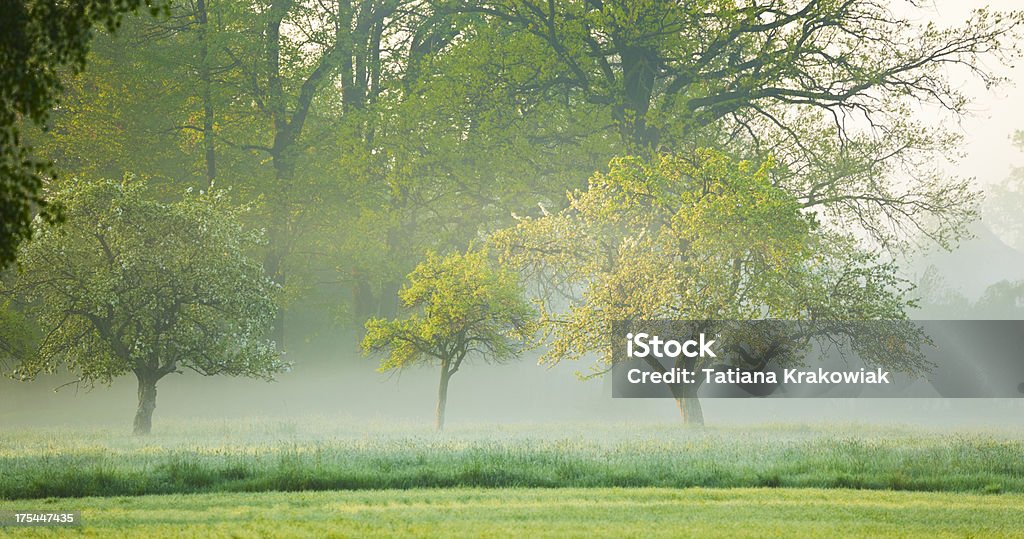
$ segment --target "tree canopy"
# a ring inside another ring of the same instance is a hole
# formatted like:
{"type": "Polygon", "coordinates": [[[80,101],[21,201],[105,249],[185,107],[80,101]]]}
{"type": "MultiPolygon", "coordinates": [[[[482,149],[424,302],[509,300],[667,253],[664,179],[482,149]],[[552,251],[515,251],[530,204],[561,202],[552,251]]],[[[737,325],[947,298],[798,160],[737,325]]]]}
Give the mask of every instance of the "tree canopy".
{"type": "Polygon", "coordinates": [[[20,271],[11,289],[40,330],[38,347],[23,360],[13,374],[25,380],[63,368],[77,374],[83,384],[108,383],[120,376],[134,372],[140,386],[140,415],[136,417],[136,432],[148,433],[157,382],[166,375],[189,370],[204,375],[228,375],[270,378],[288,367],[264,335],[275,311],[275,287],[249,252],[260,236],[241,227],[233,209],[219,192],[190,195],[175,203],[162,203],[145,198],[142,182],[130,181],[71,181],[52,197],[66,207],[67,223],[58,229],[38,223],[35,239],[20,252],[20,271]]]}
{"type": "Polygon", "coordinates": [[[166,4],[161,0],[78,0],[67,2],[54,2],[30,0],[2,0],[0,10],[4,15],[0,20],[0,267],[13,261],[19,243],[31,235],[31,220],[36,212],[52,220],[59,216],[40,193],[44,183],[53,173],[52,164],[36,156],[21,135],[19,127],[24,121],[43,126],[62,89],[61,69],[67,67],[79,72],[84,67],[93,26],[99,24],[113,32],[126,14],[146,5],[154,15],[166,4]]]}
{"type": "Polygon", "coordinates": [[[485,251],[470,251],[465,254],[456,252],[443,257],[431,252],[409,275],[407,284],[399,294],[404,307],[412,311],[405,317],[389,321],[377,318],[368,320],[362,346],[365,351],[388,351],[388,356],[381,363],[380,371],[403,369],[422,364],[440,363],[441,373],[436,418],[437,430],[443,429],[449,379],[470,359],[498,362],[513,359],[533,336],[535,329],[533,309],[524,298],[518,277],[513,271],[493,267],[485,251]]]}
{"type": "MultiPolygon", "coordinates": [[[[905,307],[913,304],[909,283],[899,277],[896,266],[822,226],[795,196],[771,182],[772,162],[759,164],[736,160],[706,148],[691,155],[661,155],[651,162],[636,157],[613,160],[608,173],[592,176],[588,190],[570,193],[568,208],[556,214],[521,221],[514,227],[498,233],[492,239],[510,265],[522,268],[540,284],[550,345],[541,361],[577,360],[593,352],[598,356],[592,373],[605,373],[614,361],[611,336],[615,322],[654,320],[731,320],[770,319],[830,321],[906,319],[905,307]]],[[[905,372],[919,373],[927,365],[919,355],[860,345],[859,351],[864,360],[905,372]]],[[[700,420],[700,411],[692,402],[681,402],[681,411],[700,420]]],[[[751,368],[763,368],[771,357],[749,362],[751,368]]],[[[843,335],[842,327],[829,326],[831,332],[843,335]]]]}
{"type": "Polygon", "coordinates": [[[374,314],[390,314],[401,280],[425,250],[460,249],[481,235],[514,224],[513,215],[539,215],[537,202],[555,212],[566,203],[564,192],[582,187],[614,157],[713,148],[754,163],[773,159],[772,179],[823,220],[895,250],[914,237],[952,246],[978,199],[967,181],[949,177],[934,163],[957,150],[957,133],[914,120],[913,108],[930,104],[954,118],[967,111],[968,97],[954,81],[963,74],[994,86],[1002,81],[996,71],[1015,56],[1022,14],[979,10],[964,22],[947,27],[917,21],[915,6],[898,7],[873,0],[772,0],[768,2],[538,2],[534,0],[345,1],[328,4],[282,0],[255,11],[233,2],[197,2],[174,7],[168,20],[131,19],[119,37],[100,36],[92,60],[105,71],[71,80],[66,104],[54,118],[54,136],[38,143],[71,174],[94,175],[139,170],[167,184],[165,192],[179,192],[181,184],[230,186],[242,200],[264,197],[258,217],[269,230],[264,263],[292,300],[314,298],[315,283],[331,273],[353,291],[345,310],[357,325],[374,314]]]}

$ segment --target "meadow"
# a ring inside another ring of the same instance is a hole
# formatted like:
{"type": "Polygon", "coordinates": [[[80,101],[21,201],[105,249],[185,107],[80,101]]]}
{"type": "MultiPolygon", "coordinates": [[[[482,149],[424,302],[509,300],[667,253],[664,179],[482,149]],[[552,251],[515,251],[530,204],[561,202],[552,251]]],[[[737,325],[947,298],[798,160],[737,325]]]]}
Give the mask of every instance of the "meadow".
{"type": "Polygon", "coordinates": [[[682,428],[674,424],[557,424],[454,428],[439,434],[415,425],[350,423],[325,418],[302,420],[186,421],[161,423],[150,437],[132,437],[119,428],[17,428],[0,431],[0,500],[287,491],[357,491],[394,489],[535,488],[741,488],[774,487],[978,493],[1024,493],[1024,432],[1017,430],[935,430],[857,425],[682,428]]]}
{"type": "MultiPolygon", "coordinates": [[[[38,500],[32,506],[39,509],[81,510],[84,524],[75,528],[0,528],[0,536],[33,537],[81,536],[86,537],[482,537],[840,537],[1021,537],[1024,514],[1024,494],[922,493],[808,489],[660,489],[470,489],[460,488],[371,491],[205,494],[38,500]]],[[[0,509],[13,503],[0,502],[0,509]]]]}

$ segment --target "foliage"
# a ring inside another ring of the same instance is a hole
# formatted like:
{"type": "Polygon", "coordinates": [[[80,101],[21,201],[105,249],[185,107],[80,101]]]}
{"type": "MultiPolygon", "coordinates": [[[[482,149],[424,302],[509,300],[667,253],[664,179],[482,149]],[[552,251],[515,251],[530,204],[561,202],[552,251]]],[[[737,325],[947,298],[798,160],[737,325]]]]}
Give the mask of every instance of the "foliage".
{"type": "Polygon", "coordinates": [[[165,6],[162,0],[80,0],[69,2],[53,2],[33,0],[2,0],[0,10],[4,15],[0,20],[0,266],[5,266],[14,260],[16,250],[21,241],[31,236],[31,221],[34,214],[39,212],[50,221],[59,220],[59,213],[47,204],[40,192],[44,183],[53,173],[51,164],[34,156],[32,150],[21,137],[19,126],[26,120],[34,125],[43,125],[61,90],[60,69],[66,65],[79,72],[84,67],[93,25],[103,25],[112,31],[120,24],[125,14],[145,5],[154,16],[165,6]]]}
{"type": "MultiPolygon", "coordinates": [[[[546,52],[531,78],[512,86],[523,101],[544,92],[604,120],[604,136],[619,138],[620,147],[593,162],[596,171],[614,154],[650,157],[657,151],[685,153],[701,147],[727,148],[730,153],[759,163],[772,155],[775,181],[808,207],[849,234],[865,235],[895,256],[918,236],[948,249],[964,234],[963,224],[971,220],[979,197],[967,181],[950,177],[935,159],[954,159],[961,138],[942,123],[916,121],[914,110],[922,104],[934,106],[953,119],[966,112],[969,100],[954,80],[963,74],[992,87],[1005,81],[979,59],[985,57],[1008,66],[1021,51],[1018,44],[1024,13],[977,9],[964,23],[947,28],[915,19],[872,0],[844,2],[774,0],[741,5],[714,1],[690,2],[622,1],[564,3],[529,0],[480,0],[442,3],[453,13],[476,13],[494,25],[532,37],[532,49],[546,52]]],[[[504,65],[507,56],[498,52],[492,61],[504,65]]],[[[493,85],[510,84],[508,79],[495,79],[493,85]]]]}
{"type": "Polygon", "coordinates": [[[1024,312],[1024,280],[1002,280],[989,284],[977,299],[972,301],[959,290],[950,285],[934,265],[929,265],[920,278],[919,290],[921,291],[920,314],[928,318],[956,320],[1020,320],[1024,312]]]}
{"type": "Polygon", "coordinates": [[[401,86],[378,101],[374,153],[382,157],[380,166],[357,198],[364,208],[357,221],[359,230],[373,229],[370,249],[363,233],[344,238],[346,265],[356,260],[363,275],[368,267],[386,280],[409,272],[423,251],[461,249],[481,236],[512,223],[515,215],[540,214],[539,204],[557,208],[566,190],[575,187],[612,154],[616,143],[603,132],[610,120],[602,108],[571,100],[549,88],[533,88],[531,83],[555,70],[556,64],[534,37],[504,25],[495,25],[475,14],[460,14],[451,25],[467,39],[457,39],[435,53],[409,59],[411,72],[401,79],[401,86]]]}
{"type": "Polygon", "coordinates": [[[375,0],[326,4],[303,0],[272,0],[255,9],[235,2],[201,1],[172,7],[170,20],[130,18],[116,39],[100,35],[90,61],[102,69],[71,79],[51,135],[40,135],[37,145],[69,175],[118,176],[124,170],[143,170],[164,197],[187,186],[230,186],[239,200],[263,199],[252,219],[268,229],[264,266],[287,293],[307,307],[319,300],[317,284],[332,280],[352,291],[344,299],[326,298],[359,323],[371,316],[393,316],[395,292],[424,250],[456,250],[523,217],[561,209],[564,191],[580,188],[615,155],[653,156],[658,149],[682,154],[713,146],[758,164],[773,156],[770,179],[836,232],[867,236],[894,255],[914,234],[951,247],[972,215],[977,194],[963,181],[950,178],[935,167],[935,157],[955,154],[958,137],[940,128],[926,128],[912,120],[911,107],[934,101],[956,118],[968,102],[943,67],[962,69],[988,85],[1002,82],[988,67],[1012,60],[1022,14],[981,10],[955,28],[916,23],[872,0],[795,2],[779,0],[740,6],[727,2],[539,2],[535,0],[375,0]],[[893,178],[908,171],[913,178],[902,184],[893,178]]]}
{"type": "Polygon", "coordinates": [[[0,282],[0,297],[4,298],[0,304],[0,374],[6,374],[10,365],[28,356],[37,344],[37,329],[32,322],[16,309],[13,301],[5,287],[0,282]]]}
{"type": "Polygon", "coordinates": [[[988,286],[977,302],[976,307],[982,314],[978,319],[1020,319],[1024,305],[1024,280],[1013,281],[1003,280],[988,286]]]}
{"type": "Polygon", "coordinates": [[[1014,49],[1007,42],[1017,36],[1024,17],[1021,13],[1002,13],[979,9],[960,27],[945,28],[904,18],[884,4],[870,0],[797,2],[784,0],[739,4],[714,0],[695,2],[661,2],[654,0],[613,0],[602,2],[545,2],[538,0],[477,0],[442,4],[452,8],[484,14],[496,23],[509,25],[534,36],[559,66],[534,84],[572,89],[586,101],[604,104],[613,110],[622,137],[637,149],[677,146],[679,132],[723,120],[740,123],[755,117],[769,118],[789,127],[794,117],[780,113],[776,105],[815,108],[835,118],[834,127],[842,138],[858,129],[842,119],[862,116],[878,127],[903,120],[899,109],[908,102],[925,99],[958,112],[967,104],[961,92],[947,81],[939,66],[960,66],[989,84],[1000,80],[976,61],[979,56],[992,54],[1006,61],[1014,49]]]}
{"type": "Polygon", "coordinates": [[[122,182],[107,181],[89,182],[72,180],[52,197],[67,208],[67,225],[56,230],[39,223],[36,239],[21,250],[21,271],[12,289],[24,303],[24,309],[43,330],[38,350],[19,365],[15,375],[23,380],[64,367],[78,374],[84,383],[108,383],[114,378],[131,372],[153,384],[165,375],[187,369],[206,375],[228,374],[269,378],[287,367],[263,334],[274,313],[274,287],[247,253],[258,240],[258,234],[245,231],[237,221],[237,214],[220,191],[185,196],[180,202],[162,203],[143,198],[143,183],[129,179],[122,182]]]}
{"type": "Polygon", "coordinates": [[[464,254],[453,253],[443,257],[431,252],[408,276],[409,282],[399,294],[405,308],[414,310],[408,317],[395,320],[371,319],[367,324],[362,346],[367,351],[390,350],[390,355],[381,364],[380,370],[402,369],[424,362],[440,361],[455,371],[468,356],[475,356],[488,361],[502,361],[514,358],[521,348],[517,344],[529,340],[533,336],[532,309],[523,297],[517,276],[510,270],[495,268],[490,264],[485,251],[470,251],[464,254]]]}
{"type": "MultiPolygon", "coordinates": [[[[827,231],[794,195],[773,183],[771,160],[759,165],[704,148],[691,155],[661,155],[652,162],[636,158],[614,159],[607,174],[595,174],[587,190],[570,193],[568,208],[557,214],[522,221],[514,228],[496,234],[493,239],[508,263],[522,268],[543,286],[539,293],[548,300],[545,315],[551,345],[543,361],[576,360],[591,352],[599,353],[595,372],[604,372],[612,362],[611,327],[617,321],[668,320],[728,320],[769,319],[835,321],[850,320],[903,320],[909,286],[896,275],[896,267],[861,249],[847,237],[827,231]],[[569,303],[560,309],[561,297],[569,303]]],[[[864,359],[915,373],[926,366],[917,354],[882,348],[864,351],[864,359]]],[[[913,340],[922,338],[912,332],[899,337],[913,340]]],[[[844,328],[831,325],[829,331],[843,332],[844,328]]]]}
{"type": "Polygon", "coordinates": [[[514,358],[535,333],[534,311],[526,301],[517,275],[508,269],[492,267],[487,252],[469,250],[464,254],[455,252],[443,257],[429,251],[425,260],[409,274],[409,284],[399,292],[404,307],[415,310],[408,317],[389,321],[377,318],[367,321],[362,347],[367,352],[390,350],[390,355],[381,364],[380,371],[406,368],[417,364],[439,362],[441,370],[435,419],[436,429],[443,430],[449,381],[469,356],[492,362],[500,362],[514,358]]]}

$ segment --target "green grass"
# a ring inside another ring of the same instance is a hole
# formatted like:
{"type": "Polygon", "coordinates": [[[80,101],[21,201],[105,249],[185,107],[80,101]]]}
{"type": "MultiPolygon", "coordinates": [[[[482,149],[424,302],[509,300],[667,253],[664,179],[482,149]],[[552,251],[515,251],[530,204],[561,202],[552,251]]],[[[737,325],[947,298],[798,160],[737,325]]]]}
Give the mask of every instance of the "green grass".
{"type": "Polygon", "coordinates": [[[84,524],[81,528],[0,528],[0,535],[35,537],[78,535],[96,537],[371,537],[375,536],[484,537],[528,536],[533,537],[851,537],[1020,537],[1024,532],[1024,494],[1001,495],[800,489],[642,489],[474,489],[186,495],[38,500],[32,503],[0,502],[0,509],[77,510],[82,512],[84,524]]]}
{"type": "Polygon", "coordinates": [[[222,422],[161,424],[153,436],[139,439],[111,429],[25,429],[0,432],[0,499],[197,493],[441,488],[764,487],[838,488],[993,493],[1024,493],[1024,434],[1016,431],[938,431],[857,426],[681,429],[678,425],[562,425],[456,429],[439,435],[419,427],[344,424],[322,420],[297,422],[222,422]]]}

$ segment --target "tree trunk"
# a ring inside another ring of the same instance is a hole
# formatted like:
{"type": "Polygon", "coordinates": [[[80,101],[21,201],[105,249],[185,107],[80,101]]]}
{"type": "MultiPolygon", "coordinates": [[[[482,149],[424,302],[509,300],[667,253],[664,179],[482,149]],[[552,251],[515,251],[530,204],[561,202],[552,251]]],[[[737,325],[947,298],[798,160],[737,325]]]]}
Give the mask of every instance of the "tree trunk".
{"type": "MultiPolygon", "coordinates": [[[[268,197],[270,212],[267,237],[269,245],[264,264],[265,273],[282,289],[286,286],[287,276],[284,264],[289,253],[291,237],[290,206],[291,185],[295,175],[294,142],[286,132],[280,130],[275,138],[274,152],[272,152],[272,163],[275,170],[276,187],[268,197]]],[[[284,307],[278,305],[270,334],[271,339],[275,342],[277,351],[284,351],[286,338],[286,313],[284,307]]]]}
{"type": "MultiPolygon", "coordinates": [[[[687,426],[704,426],[704,419],[702,409],[698,396],[699,384],[687,384],[680,387],[672,386],[672,392],[677,404],[683,424],[687,426]]],[[[689,360],[686,364],[686,368],[692,371],[695,367],[695,363],[689,360]]]]}
{"type": "Polygon", "coordinates": [[[365,275],[362,271],[354,270],[352,274],[353,283],[352,286],[353,318],[355,322],[361,326],[369,319],[377,316],[377,298],[365,275]]]}
{"type": "Polygon", "coordinates": [[[133,434],[138,435],[147,435],[151,432],[152,420],[152,416],[156,406],[156,380],[152,377],[147,376],[137,373],[138,385],[138,406],[133,425],[133,434]]]}
{"type": "Polygon", "coordinates": [[[199,36],[201,43],[199,73],[203,106],[203,143],[206,166],[206,189],[209,190],[213,186],[216,175],[216,159],[214,137],[214,114],[211,91],[211,75],[208,40],[208,18],[206,0],[198,0],[195,7],[199,25],[199,36]]]}
{"type": "Polygon", "coordinates": [[[438,393],[438,397],[435,414],[435,427],[438,432],[443,431],[445,419],[445,414],[448,386],[451,374],[448,368],[448,362],[444,361],[442,364],[441,374],[438,393]]]}
{"type": "Polygon", "coordinates": [[[397,280],[389,280],[383,284],[382,289],[381,296],[377,306],[377,316],[384,318],[395,318],[399,313],[400,301],[398,295],[402,287],[401,281],[397,280]]]}
{"type": "Polygon", "coordinates": [[[675,399],[684,425],[691,426],[704,426],[704,419],[701,405],[698,397],[694,395],[689,397],[680,397],[675,399]]]}
{"type": "Polygon", "coordinates": [[[625,46],[621,54],[623,85],[623,101],[619,121],[625,143],[632,145],[634,150],[644,151],[653,149],[657,146],[659,137],[657,129],[647,126],[646,117],[650,108],[657,72],[658,54],[654,51],[646,47],[625,46]]]}
{"type": "MultiPolygon", "coordinates": [[[[283,289],[286,283],[286,276],[281,266],[285,248],[282,244],[284,240],[277,234],[275,229],[270,232],[271,239],[268,252],[264,262],[264,268],[267,276],[283,289]]],[[[270,331],[270,339],[274,341],[277,351],[281,352],[285,351],[285,323],[286,319],[284,307],[278,305],[270,331]]]]}

